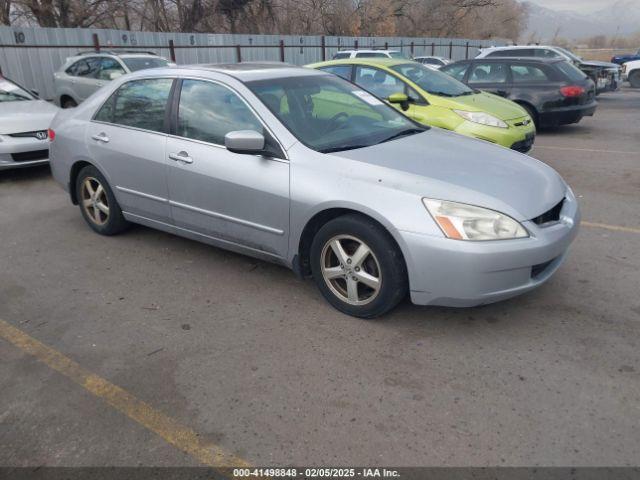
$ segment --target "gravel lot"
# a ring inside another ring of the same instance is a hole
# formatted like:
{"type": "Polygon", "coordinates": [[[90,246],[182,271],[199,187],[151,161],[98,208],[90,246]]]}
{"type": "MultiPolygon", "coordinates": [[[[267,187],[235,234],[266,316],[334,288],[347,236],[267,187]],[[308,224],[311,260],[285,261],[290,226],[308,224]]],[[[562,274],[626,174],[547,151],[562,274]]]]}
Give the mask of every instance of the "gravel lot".
{"type": "MultiPolygon", "coordinates": [[[[106,238],[92,233],[45,168],[0,173],[0,318],[198,434],[207,445],[216,445],[256,465],[577,465],[637,465],[640,451],[640,90],[600,95],[597,114],[574,126],[540,133],[532,155],[552,165],[571,184],[582,205],[585,222],[567,262],[549,283],[533,293],[502,303],[471,309],[423,308],[406,303],[382,320],[365,321],[340,315],[323,300],[311,281],[300,281],[286,269],[138,226],[121,236],[106,238]]],[[[195,465],[199,462],[92,392],[0,337],[0,465],[157,465],[195,465]]]]}

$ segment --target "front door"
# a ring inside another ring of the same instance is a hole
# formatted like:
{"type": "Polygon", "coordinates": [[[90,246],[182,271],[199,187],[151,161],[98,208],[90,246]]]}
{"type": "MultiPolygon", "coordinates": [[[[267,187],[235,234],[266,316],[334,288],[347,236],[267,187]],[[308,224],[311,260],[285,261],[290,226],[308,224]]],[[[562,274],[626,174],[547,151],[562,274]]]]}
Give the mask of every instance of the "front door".
{"type": "Polygon", "coordinates": [[[242,130],[254,130],[269,136],[254,112],[237,93],[225,85],[211,81],[184,79],[181,85],[177,110],[174,114],[175,130],[166,143],[169,162],[168,184],[171,210],[175,226],[226,242],[284,258],[287,253],[289,226],[289,162],[285,159],[233,153],[224,148],[224,137],[228,132],[242,130]]]}

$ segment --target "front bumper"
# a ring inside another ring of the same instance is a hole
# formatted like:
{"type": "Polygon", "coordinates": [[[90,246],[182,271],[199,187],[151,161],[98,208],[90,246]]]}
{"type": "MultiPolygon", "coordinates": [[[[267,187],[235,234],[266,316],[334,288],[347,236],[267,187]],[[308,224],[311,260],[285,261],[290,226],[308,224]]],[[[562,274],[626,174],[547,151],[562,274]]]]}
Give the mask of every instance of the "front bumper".
{"type": "Polygon", "coordinates": [[[539,226],[530,221],[522,223],[530,233],[530,237],[525,239],[476,242],[455,240],[403,231],[401,235],[405,246],[412,302],[419,305],[435,305],[459,307],[475,306],[495,302],[519,295],[540,286],[554,274],[566,257],[569,246],[577,234],[580,221],[580,211],[574,196],[568,192],[560,214],[560,221],[544,226],[539,226]]]}
{"type": "Polygon", "coordinates": [[[516,119],[506,121],[508,128],[503,128],[487,126],[471,122],[466,120],[459,125],[454,132],[494,143],[510,149],[515,145],[521,145],[528,144],[529,150],[533,144],[535,136],[535,126],[528,116],[516,119]],[[527,119],[531,122],[526,125],[522,125],[527,119]]]}
{"type": "Polygon", "coordinates": [[[0,135],[0,170],[29,167],[48,163],[49,159],[48,156],[49,144],[48,139],[41,140],[34,137],[14,137],[7,135],[0,135]]]}

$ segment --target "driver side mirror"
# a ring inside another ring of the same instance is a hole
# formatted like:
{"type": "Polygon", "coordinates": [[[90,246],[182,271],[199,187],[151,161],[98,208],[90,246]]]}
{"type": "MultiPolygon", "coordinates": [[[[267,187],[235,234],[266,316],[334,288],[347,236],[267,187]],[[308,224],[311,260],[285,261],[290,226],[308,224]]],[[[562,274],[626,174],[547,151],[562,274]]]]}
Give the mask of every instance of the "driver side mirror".
{"type": "Polygon", "coordinates": [[[387,100],[393,104],[399,104],[404,112],[409,108],[409,102],[410,104],[409,98],[406,94],[401,92],[397,92],[390,95],[387,100]]]}
{"type": "Polygon", "coordinates": [[[30,92],[31,93],[37,98],[39,98],[39,91],[35,89],[31,89],[30,92]]]}
{"type": "Polygon", "coordinates": [[[233,131],[226,134],[224,139],[226,149],[234,153],[245,154],[252,154],[257,155],[265,153],[265,137],[259,132],[252,130],[241,130],[239,131],[233,131]]]}

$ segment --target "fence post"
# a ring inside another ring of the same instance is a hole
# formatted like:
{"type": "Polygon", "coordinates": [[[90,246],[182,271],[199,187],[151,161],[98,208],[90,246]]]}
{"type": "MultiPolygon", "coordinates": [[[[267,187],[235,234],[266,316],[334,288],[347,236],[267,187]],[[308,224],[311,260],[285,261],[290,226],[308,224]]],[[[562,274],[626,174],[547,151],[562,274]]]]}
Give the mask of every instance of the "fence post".
{"type": "Polygon", "coordinates": [[[388,42],[385,42],[384,45],[384,49],[387,50],[388,50],[388,42]]]}
{"type": "Polygon", "coordinates": [[[326,43],[325,37],[323,34],[321,37],[321,57],[322,61],[325,61],[326,59],[326,49],[325,51],[326,43]]]}
{"type": "Polygon", "coordinates": [[[96,52],[100,53],[100,47],[99,38],[97,33],[93,33],[92,35],[94,48],[96,52]]]}
{"type": "Polygon", "coordinates": [[[241,47],[238,43],[236,46],[236,61],[239,63],[241,63],[242,59],[241,54],[241,47]]]}
{"type": "Polygon", "coordinates": [[[354,44],[354,49],[357,50],[358,50],[358,41],[359,40],[355,39],[354,44]]]}
{"type": "Polygon", "coordinates": [[[469,57],[469,42],[467,41],[466,43],[465,58],[466,59],[470,58],[469,57]]]}
{"type": "Polygon", "coordinates": [[[279,42],[280,57],[280,61],[283,62],[285,61],[285,54],[284,41],[281,39],[279,42]]]}
{"type": "Polygon", "coordinates": [[[435,54],[435,42],[432,42],[431,47],[431,55],[434,56],[435,54]]]}
{"type": "Polygon", "coordinates": [[[176,63],[176,58],[175,51],[174,40],[173,39],[169,39],[169,43],[170,57],[172,62],[175,63],[176,63]]]}
{"type": "Polygon", "coordinates": [[[454,42],[450,41],[449,46],[449,59],[452,59],[453,47],[453,43],[454,42]]]}
{"type": "Polygon", "coordinates": [[[410,45],[410,52],[413,57],[414,51],[414,42],[412,41],[410,45]]]}

